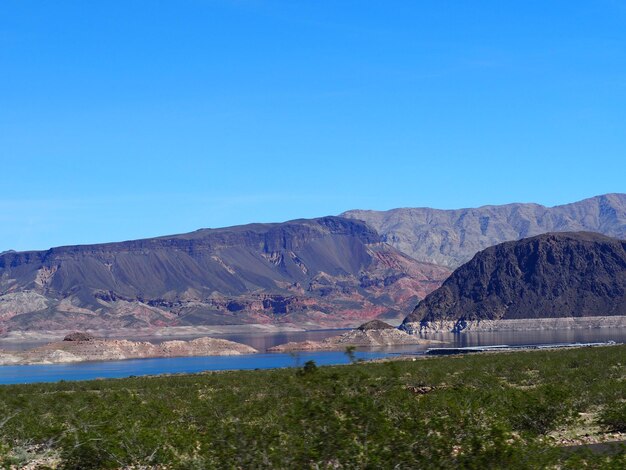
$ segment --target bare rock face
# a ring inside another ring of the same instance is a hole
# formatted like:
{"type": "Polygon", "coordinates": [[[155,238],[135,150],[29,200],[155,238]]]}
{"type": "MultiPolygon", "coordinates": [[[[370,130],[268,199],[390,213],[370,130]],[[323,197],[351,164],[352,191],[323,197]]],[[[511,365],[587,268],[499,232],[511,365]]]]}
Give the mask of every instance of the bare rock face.
{"type": "Polygon", "coordinates": [[[45,296],[28,290],[17,292],[9,292],[4,294],[0,294],[0,326],[3,322],[7,322],[12,318],[18,315],[45,310],[49,305],[49,301],[45,296]]]}
{"type": "MultiPolygon", "coordinates": [[[[137,341],[96,339],[92,338],[88,340],[77,339],[61,341],[26,351],[9,353],[0,351],[0,365],[17,364],[46,364],[70,362],[118,360],[165,357],[210,356],[217,356],[251,354],[258,353],[256,349],[246,345],[227,340],[206,337],[187,341],[168,341],[158,344],[137,341]]],[[[76,339],[83,334],[73,334],[76,339]]]]}
{"type": "Polygon", "coordinates": [[[92,334],[84,332],[72,332],[64,337],[62,341],[93,341],[95,338],[92,334]]]}
{"type": "Polygon", "coordinates": [[[154,345],[159,352],[157,353],[159,357],[192,356],[234,355],[247,354],[251,354],[259,352],[251,347],[243,344],[223,339],[204,337],[188,341],[173,340],[154,345]]]}
{"type": "Polygon", "coordinates": [[[326,217],[312,220],[298,220],[277,224],[256,224],[218,229],[205,229],[186,234],[109,244],[59,247],[44,251],[0,254],[0,330],[112,329],[204,325],[276,324],[286,323],[322,327],[352,326],[373,318],[400,318],[422,298],[441,284],[450,272],[447,268],[418,262],[381,241],[379,234],[363,222],[339,217],[326,217]]]}
{"type": "Polygon", "coordinates": [[[291,324],[308,327],[352,327],[370,319],[399,320],[429,293],[440,286],[454,268],[471,259],[478,251],[507,240],[516,240],[542,233],[581,230],[595,231],[619,238],[626,238],[626,194],[608,194],[571,204],[549,208],[535,204],[514,204],[448,211],[424,208],[383,211],[348,211],[344,216],[296,220],[278,224],[254,224],[217,229],[203,229],[191,233],[117,243],[59,247],[44,251],[0,253],[0,333],[19,330],[117,329],[204,325],[291,324]]]}
{"type": "Polygon", "coordinates": [[[308,340],[300,342],[289,342],[284,344],[278,345],[268,348],[268,352],[280,352],[303,351],[318,351],[332,348],[325,347],[327,343],[325,343],[322,341],[315,341],[308,340]]]}
{"type": "Polygon", "coordinates": [[[294,342],[278,345],[268,349],[268,351],[273,352],[303,351],[320,350],[344,350],[347,346],[364,347],[384,347],[398,345],[403,345],[418,344],[424,342],[386,323],[378,320],[374,320],[364,324],[359,327],[338,336],[327,338],[318,342],[314,341],[294,342]]]}
{"type": "Polygon", "coordinates": [[[427,208],[405,208],[380,211],[356,210],[345,212],[342,216],[365,221],[380,233],[383,240],[417,260],[455,268],[468,261],[478,252],[488,247],[507,241],[512,241],[550,232],[591,231],[622,239],[626,238],[626,194],[608,194],[569,204],[551,207],[534,204],[519,204],[495,205],[453,210],[442,210],[427,208]]]}
{"type": "Polygon", "coordinates": [[[380,320],[372,320],[365,323],[356,328],[361,331],[370,331],[387,330],[391,330],[395,329],[393,326],[387,323],[380,320]]]}
{"type": "Polygon", "coordinates": [[[546,327],[551,324],[564,327],[603,322],[579,322],[583,318],[621,317],[626,315],[626,241],[586,232],[552,233],[491,247],[477,254],[473,259],[456,270],[441,287],[427,296],[404,321],[402,328],[410,332],[422,330],[446,330],[461,331],[468,328],[477,329],[483,323],[487,329],[502,329],[509,320],[513,329],[533,329],[533,323],[546,327]],[[555,323],[547,319],[561,319],[555,323]]]}

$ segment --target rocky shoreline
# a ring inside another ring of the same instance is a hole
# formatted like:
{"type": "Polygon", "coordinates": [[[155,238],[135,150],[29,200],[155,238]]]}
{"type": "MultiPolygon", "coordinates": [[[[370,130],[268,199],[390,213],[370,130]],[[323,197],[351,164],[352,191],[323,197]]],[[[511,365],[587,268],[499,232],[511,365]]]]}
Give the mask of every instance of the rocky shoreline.
{"type": "MultiPolygon", "coordinates": [[[[151,358],[253,354],[259,351],[247,345],[223,339],[203,337],[187,341],[179,340],[164,341],[156,344],[146,341],[132,341],[125,339],[96,338],[91,333],[75,332],[67,335],[63,340],[50,343],[24,351],[12,351],[0,350],[0,365],[51,364],[90,361],[100,361],[151,358]]],[[[424,344],[424,340],[420,339],[379,320],[373,320],[345,333],[319,341],[292,342],[268,348],[267,352],[343,350],[347,347],[382,347],[424,344]]]]}
{"type": "Polygon", "coordinates": [[[258,353],[256,349],[246,345],[222,339],[204,337],[188,341],[167,341],[157,344],[141,341],[98,339],[88,334],[82,333],[74,333],[67,336],[63,341],[50,343],[46,345],[25,351],[0,351],[0,365],[47,364],[68,363],[75,362],[174,357],[207,356],[219,356],[249,354],[258,353]]]}
{"type": "Polygon", "coordinates": [[[472,331],[480,332],[497,331],[532,331],[609,328],[626,328],[626,316],[595,316],[554,318],[522,319],[478,320],[468,321],[464,320],[450,321],[427,321],[407,322],[399,327],[407,333],[415,335],[421,333],[451,332],[456,333],[472,331]]]}
{"type": "Polygon", "coordinates": [[[424,340],[417,338],[386,323],[378,320],[372,320],[353,330],[347,332],[338,336],[327,338],[321,341],[292,342],[268,348],[268,352],[310,351],[341,350],[351,346],[360,347],[382,347],[404,345],[411,345],[424,344],[424,340]]]}
{"type": "MultiPolygon", "coordinates": [[[[203,336],[238,334],[261,334],[301,332],[308,330],[292,324],[277,325],[267,324],[243,324],[245,325],[177,326],[142,328],[90,329],[86,330],[95,336],[102,339],[128,339],[138,341],[160,339],[164,340],[181,338],[186,340],[203,336]]],[[[60,341],[74,330],[63,329],[65,330],[13,330],[0,335],[0,343],[47,342],[56,342],[60,341]]]]}

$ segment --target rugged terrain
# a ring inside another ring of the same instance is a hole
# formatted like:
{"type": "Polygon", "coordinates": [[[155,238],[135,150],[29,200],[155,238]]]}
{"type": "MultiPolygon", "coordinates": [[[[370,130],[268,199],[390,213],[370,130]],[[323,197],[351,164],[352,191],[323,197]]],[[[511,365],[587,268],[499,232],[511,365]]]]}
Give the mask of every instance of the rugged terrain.
{"type": "Polygon", "coordinates": [[[468,261],[478,252],[490,246],[507,241],[512,241],[549,232],[578,231],[591,231],[622,239],[626,238],[626,194],[607,194],[564,205],[549,207],[536,204],[512,204],[453,210],[442,210],[427,208],[406,208],[383,211],[355,210],[346,212],[343,216],[365,221],[380,233],[383,240],[417,260],[455,268],[468,261]]]}
{"type": "Polygon", "coordinates": [[[327,338],[321,341],[292,342],[272,347],[267,351],[275,352],[298,351],[333,350],[345,350],[348,346],[361,347],[380,347],[423,343],[424,341],[419,339],[380,320],[372,320],[352,330],[337,336],[327,338]]]}
{"type": "Polygon", "coordinates": [[[255,224],[219,229],[205,229],[187,234],[117,243],[53,248],[47,251],[11,252],[0,255],[0,328],[4,330],[35,329],[39,330],[72,329],[108,329],[199,325],[256,324],[296,324],[300,326],[353,326],[371,318],[401,318],[425,295],[440,285],[450,272],[447,268],[416,261],[382,241],[377,232],[360,221],[336,217],[327,217],[313,220],[299,220],[278,224],[255,224]]]}
{"type": "Polygon", "coordinates": [[[517,241],[503,243],[483,250],[471,260],[453,272],[440,288],[428,295],[405,320],[402,326],[406,331],[427,330],[500,329],[510,327],[516,329],[580,326],[624,326],[626,317],[626,241],[587,232],[545,234],[517,241]]]}
{"type": "Polygon", "coordinates": [[[167,341],[157,344],[135,341],[99,339],[83,334],[67,335],[64,341],[56,342],[26,351],[17,352],[0,351],[0,365],[19,364],[47,364],[89,361],[118,360],[163,357],[206,356],[216,356],[250,354],[259,352],[250,346],[226,340],[206,337],[199,338],[189,341],[167,341]]]}
{"type": "Polygon", "coordinates": [[[0,333],[23,331],[55,331],[79,328],[110,331],[203,326],[260,325],[307,328],[352,327],[373,318],[399,322],[425,296],[441,285],[454,268],[469,260],[476,252],[504,241],[516,240],[542,233],[585,230],[626,238],[626,194],[610,194],[550,208],[534,204],[514,204],[455,210],[419,208],[385,211],[350,211],[341,216],[272,224],[255,224],[217,229],[203,229],[186,234],[108,244],[59,247],[44,251],[20,252],[8,251],[0,254],[0,333]]]}

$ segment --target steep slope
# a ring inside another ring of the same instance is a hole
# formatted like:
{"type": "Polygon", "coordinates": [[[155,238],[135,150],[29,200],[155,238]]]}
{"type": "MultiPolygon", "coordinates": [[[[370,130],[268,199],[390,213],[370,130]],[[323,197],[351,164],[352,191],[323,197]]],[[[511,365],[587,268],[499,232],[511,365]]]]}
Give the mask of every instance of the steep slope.
{"type": "Polygon", "coordinates": [[[626,194],[608,194],[569,204],[549,208],[536,204],[514,204],[454,210],[441,210],[426,208],[410,208],[385,211],[370,211],[356,210],[345,212],[342,216],[365,221],[380,233],[383,240],[415,259],[454,268],[469,260],[477,252],[495,244],[524,238],[549,232],[578,231],[593,231],[617,238],[626,238],[626,194]]]}
{"type": "Polygon", "coordinates": [[[54,248],[47,251],[8,253],[0,255],[0,324],[5,329],[110,328],[177,325],[264,323],[287,322],[315,326],[344,326],[377,317],[396,317],[440,284],[449,273],[447,269],[418,262],[381,242],[378,234],[362,222],[338,217],[327,217],[313,220],[299,220],[278,224],[257,224],[219,229],[206,229],[187,234],[117,243],[54,248]]]}
{"type": "MultiPolygon", "coordinates": [[[[552,325],[583,324],[578,319],[586,317],[600,318],[626,316],[626,241],[586,232],[545,234],[488,248],[475,255],[473,259],[459,268],[436,290],[427,296],[404,321],[403,328],[408,331],[430,329],[459,330],[478,327],[483,323],[483,329],[504,329],[508,320],[511,327],[531,328],[547,324],[546,319],[568,319],[560,322],[547,322],[552,325]]],[[[601,326],[597,321],[587,321],[587,325],[601,326]]]]}

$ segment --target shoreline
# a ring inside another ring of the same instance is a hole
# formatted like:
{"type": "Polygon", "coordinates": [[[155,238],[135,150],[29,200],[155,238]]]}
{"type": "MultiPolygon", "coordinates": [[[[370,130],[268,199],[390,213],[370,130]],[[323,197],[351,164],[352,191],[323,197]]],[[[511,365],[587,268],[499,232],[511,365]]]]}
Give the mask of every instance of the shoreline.
{"type": "MultiPolygon", "coordinates": [[[[197,439],[202,438],[208,451],[223,445],[226,466],[234,454],[257,456],[257,451],[277,445],[274,436],[298,438],[289,448],[299,446],[301,433],[292,423],[302,423],[307,429],[317,433],[316,441],[321,449],[328,445],[328,433],[322,426],[335,424],[341,451],[354,461],[362,456],[362,428],[379,429],[367,442],[374,450],[382,438],[392,451],[401,446],[413,457],[416,437],[412,432],[415,421],[429,419],[420,437],[421,444],[437,445],[443,435],[450,443],[440,452],[446,459],[441,466],[448,468],[468,461],[448,459],[460,441],[469,450],[475,445],[476,437],[490,439],[492,428],[506,443],[501,455],[512,455],[512,465],[520,461],[521,451],[528,452],[528,457],[562,455],[556,448],[607,442],[620,444],[626,436],[604,419],[605,411],[615,410],[625,345],[620,347],[504,354],[498,357],[499,368],[492,367],[496,356],[445,357],[417,362],[410,358],[394,364],[355,363],[347,367],[315,367],[302,361],[295,368],[152,374],[148,376],[107,379],[96,377],[87,382],[41,383],[19,384],[1,387],[7,417],[17,417],[5,427],[16,455],[31,444],[33,435],[44,437],[54,444],[44,455],[39,448],[31,453],[31,460],[48,456],[65,457],[74,448],[76,439],[58,440],[59,427],[78,422],[90,433],[81,435],[81,442],[94,437],[94,449],[113,449],[132,432],[143,440],[131,441],[129,464],[136,464],[135,455],[148,455],[141,464],[151,465],[150,451],[157,446],[189,445],[189,450],[197,449],[197,439]],[[494,383],[498,385],[496,394],[485,393],[484,385],[494,383]],[[343,417],[362,416],[358,426],[343,417]],[[200,432],[193,424],[203,422],[207,432],[200,432]],[[449,413],[449,418],[441,420],[442,413],[449,413]],[[102,426],[102,422],[113,422],[112,426],[102,426]],[[554,381],[560,385],[555,394],[554,381]],[[432,442],[423,440],[434,435],[432,442]]],[[[433,457],[428,448],[422,460],[409,462],[408,467],[428,466],[433,457]]],[[[171,462],[175,467],[186,447],[174,447],[171,462]]],[[[294,466],[294,460],[289,456],[283,461],[276,461],[275,466],[294,466]]],[[[310,455],[304,454],[296,466],[310,463],[310,455]]],[[[545,468],[543,458],[534,468],[545,468]]],[[[119,467],[117,458],[110,465],[119,467]]]]}
{"type": "Polygon", "coordinates": [[[528,331],[579,330],[591,329],[622,328],[626,327],[626,316],[621,315],[613,316],[591,316],[577,317],[508,319],[490,320],[474,320],[470,321],[460,320],[444,320],[428,322],[409,322],[404,324],[400,327],[409,334],[448,333],[483,332],[528,331]]]}
{"type": "MultiPolygon", "coordinates": [[[[492,338],[481,342],[460,340],[464,334],[428,330],[412,335],[392,327],[380,330],[358,328],[353,330],[336,329],[314,330],[327,332],[331,335],[321,340],[290,341],[281,334],[305,332],[291,327],[268,327],[264,325],[228,325],[227,328],[207,328],[179,327],[173,332],[171,328],[147,329],[136,331],[122,330],[108,331],[108,336],[95,337],[89,332],[95,341],[89,342],[91,348],[71,346],[71,341],[50,341],[49,335],[53,335],[55,340],[59,339],[59,332],[14,332],[10,340],[0,339],[0,365],[19,365],[36,364],[45,365],[94,361],[122,361],[126,359],[174,357],[171,352],[159,353],[161,346],[170,343],[188,345],[202,337],[215,342],[230,341],[242,348],[251,346],[258,353],[292,353],[343,352],[347,346],[353,346],[362,351],[384,351],[390,354],[406,354],[409,358],[420,350],[435,349],[440,345],[445,349],[471,352],[492,350],[497,348],[509,350],[532,349],[549,344],[559,348],[574,344],[606,343],[612,341],[626,343],[626,337],[623,333],[619,335],[600,334],[546,335],[524,337],[523,331],[469,329],[462,331],[468,335],[497,334],[492,338]],[[268,343],[262,339],[259,344],[244,337],[248,335],[253,338],[276,335],[286,342],[268,343]],[[23,348],[11,348],[18,343],[23,343],[23,348]],[[212,336],[200,336],[208,330],[212,336]],[[509,332],[509,335],[497,336],[502,332],[509,332]],[[71,355],[78,350],[78,358],[71,355]]],[[[221,355],[218,351],[204,349],[195,353],[184,352],[176,357],[221,355]]],[[[561,329],[562,332],[591,331],[591,328],[561,329]]],[[[598,331],[610,332],[610,328],[593,328],[598,331]]],[[[547,330],[523,330],[528,332],[555,331],[547,330]]]]}
{"type": "MultiPolygon", "coordinates": [[[[42,346],[20,352],[0,350],[0,367],[14,365],[51,365],[97,361],[107,362],[140,359],[241,355],[257,354],[259,351],[247,345],[217,338],[203,337],[188,341],[167,341],[157,344],[147,342],[94,338],[84,339],[66,339],[62,341],[49,343],[42,346]]],[[[86,338],[88,334],[80,333],[86,338]]]]}
{"type": "MultiPolygon", "coordinates": [[[[400,329],[404,330],[412,334],[447,333],[455,334],[469,332],[500,332],[517,331],[522,332],[619,328],[626,328],[626,316],[588,316],[586,317],[572,317],[529,319],[517,319],[458,321],[412,322],[400,325],[400,329]]],[[[249,335],[335,331],[339,334],[357,327],[323,327],[319,325],[308,325],[300,326],[293,324],[276,325],[272,324],[243,324],[235,325],[164,326],[166,327],[107,329],[89,329],[83,330],[102,339],[163,340],[181,338],[194,338],[206,336],[249,335]]],[[[61,330],[15,330],[6,332],[0,335],[0,349],[2,343],[37,342],[52,342],[60,340],[75,329],[65,329],[61,330]]]]}
{"type": "MultiPolygon", "coordinates": [[[[322,329],[308,329],[291,325],[243,324],[245,325],[216,325],[182,326],[143,328],[134,329],[130,328],[118,329],[89,329],[83,330],[102,339],[161,339],[187,337],[189,338],[213,335],[252,334],[268,334],[334,330],[334,328],[322,329]]],[[[0,345],[4,342],[42,342],[47,341],[51,342],[61,340],[65,336],[73,331],[72,329],[55,330],[25,331],[19,330],[9,331],[0,337],[0,345]]]]}
{"type": "MultiPolygon", "coordinates": [[[[507,345],[494,345],[490,346],[429,348],[418,352],[389,352],[388,356],[370,359],[360,359],[354,363],[324,364],[328,366],[344,366],[359,363],[377,363],[399,361],[413,361],[454,356],[458,357],[488,354],[565,350],[570,349],[595,348],[622,346],[626,344],[625,342],[616,342],[611,340],[605,342],[579,343],[534,344],[513,346],[507,345]]],[[[261,354],[290,355],[304,353],[331,353],[344,352],[339,349],[317,349],[317,350],[253,351],[244,352],[208,354],[182,354],[116,358],[92,358],[73,361],[45,362],[26,362],[2,363],[2,354],[7,352],[0,350],[0,371],[5,366],[59,366],[68,364],[126,362],[125,361],[144,359],[158,359],[189,358],[193,357],[254,356],[261,354]]],[[[231,369],[209,369],[198,372],[168,372],[140,375],[142,377],[163,377],[175,375],[193,375],[220,372],[251,370],[247,369],[235,368],[231,369]]],[[[386,348],[369,346],[357,346],[355,351],[368,352],[376,352],[386,348]]],[[[262,368],[253,370],[271,370],[298,367],[299,366],[281,366],[262,368]]],[[[108,342],[108,340],[97,340],[97,342],[108,342]]],[[[111,377],[111,379],[124,378],[126,377],[111,377]]],[[[238,346],[245,346],[238,343],[233,343],[238,346]]],[[[431,344],[439,342],[434,340],[431,344]]]]}

